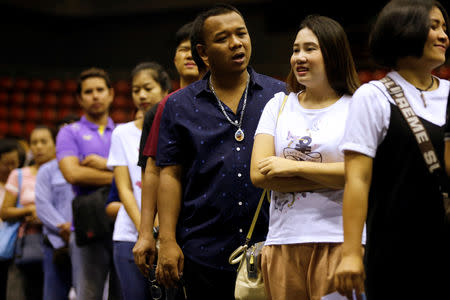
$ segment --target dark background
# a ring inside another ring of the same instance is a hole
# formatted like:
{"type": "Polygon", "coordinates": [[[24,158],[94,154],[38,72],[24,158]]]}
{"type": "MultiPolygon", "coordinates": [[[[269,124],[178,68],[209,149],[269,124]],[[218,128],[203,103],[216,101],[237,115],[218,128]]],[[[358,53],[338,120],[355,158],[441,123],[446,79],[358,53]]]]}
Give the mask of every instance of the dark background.
{"type": "MultiPolygon", "coordinates": [[[[178,78],[173,64],[175,31],[184,24],[193,20],[198,13],[216,2],[203,0],[0,0],[0,136],[27,137],[37,124],[55,125],[57,121],[69,114],[82,115],[75,96],[76,83],[75,79],[82,70],[93,66],[103,68],[111,74],[115,95],[111,110],[111,116],[115,122],[126,122],[133,119],[135,111],[130,92],[130,72],[137,63],[144,61],[156,61],[168,69],[176,89],[178,78]]],[[[347,33],[361,82],[382,78],[385,73],[370,60],[367,44],[370,29],[378,13],[388,0],[362,0],[336,1],[312,0],[302,1],[234,0],[225,2],[235,5],[244,15],[250,33],[253,48],[251,64],[258,72],[284,80],[288,73],[292,46],[300,22],[307,14],[318,14],[330,17],[341,23],[347,33]]],[[[437,70],[438,77],[450,79],[450,66],[437,70]]]]}
{"type": "MultiPolygon", "coordinates": [[[[98,66],[104,68],[112,74],[114,79],[128,78],[129,71],[140,61],[149,60],[157,61],[170,70],[172,77],[176,76],[172,62],[174,48],[173,35],[181,25],[194,19],[196,13],[216,2],[201,0],[166,0],[152,1],[130,0],[126,1],[112,0],[0,0],[0,75],[4,75],[47,78],[74,78],[82,69],[92,66],[98,66]]],[[[347,32],[358,69],[373,68],[368,58],[367,47],[367,39],[370,26],[378,12],[387,1],[324,1],[318,0],[292,1],[237,0],[235,1],[222,1],[235,5],[244,15],[252,38],[253,52],[251,64],[257,71],[276,77],[282,78],[287,75],[292,44],[300,21],[308,14],[314,13],[331,17],[341,23],[347,32]]]]}

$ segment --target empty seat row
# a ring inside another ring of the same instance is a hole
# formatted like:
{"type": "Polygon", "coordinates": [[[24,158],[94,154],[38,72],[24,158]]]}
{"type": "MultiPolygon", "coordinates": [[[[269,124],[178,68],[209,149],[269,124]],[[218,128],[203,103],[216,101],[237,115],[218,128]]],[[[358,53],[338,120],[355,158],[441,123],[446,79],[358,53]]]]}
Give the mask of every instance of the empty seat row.
{"type": "MultiPolygon", "coordinates": [[[[68,79],[64,80],[58,79],[51,79],[47,80],[39,79],[14,78],[7,76],[2,76],[0,79],[0,90],[7,91],[22,91],[47,92],[56,93],[60,92],[75,93],[77,89],[77,81],[73,79],[68,79]]],[[[118,80],[113,83],[113,87],[116,93],[130,93],[130,83],[126,80],[118,80]]]]}
{"type": "MultiPolygon", "coordinates": [[[[59,94],[46,92],[45,94],[34,92],[22,92],[16,91],[14,92],[0,91],[0,106],[9,107],[22,107],[25,109],[29,107],[38,107],[42,108],[47,107],[72,108],[78,108],[79,106],[76,96],[72,93],[63,93],[59,94]]],[[[130,95],[126,96],[127,95],[116,94],[112,106],[118,108],[131,108],[135,106],[132,101],[130,95]]]]}

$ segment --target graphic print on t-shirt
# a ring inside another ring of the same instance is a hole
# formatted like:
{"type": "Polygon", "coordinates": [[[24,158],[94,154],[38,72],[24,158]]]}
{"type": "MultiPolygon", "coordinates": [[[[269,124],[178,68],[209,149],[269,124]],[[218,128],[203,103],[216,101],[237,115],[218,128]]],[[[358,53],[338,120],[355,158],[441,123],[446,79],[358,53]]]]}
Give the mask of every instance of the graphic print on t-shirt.
{"type": "MultiPolygon", "coordinates": [[[[303,161],[322,162],[322,157],[321,153],[311,151],[312,137],[308,136],[295,136],[289,130],[287,138],[288,142],[287,147],[283,149],[283,156],[287,159],[299,161],[303,161]]],[[[285,207],[291,208],[296,200],[297,197],[305,196],[307,193],[280,193],[274,192],[274,198],[275,202],[274,203],[275,209],[282,212],[285,207]]]]}
{"type": "Polygon", "coordinates": [[[317,152],[312,152],[311,149],[312,138],[309,136],[294,136],[289,130],[287,139],[289,140],[288,146],[283,149],[283,154],[284,158],[299,161],[303,161],[322,162],[322,157],[321,153],[317,152]]]}

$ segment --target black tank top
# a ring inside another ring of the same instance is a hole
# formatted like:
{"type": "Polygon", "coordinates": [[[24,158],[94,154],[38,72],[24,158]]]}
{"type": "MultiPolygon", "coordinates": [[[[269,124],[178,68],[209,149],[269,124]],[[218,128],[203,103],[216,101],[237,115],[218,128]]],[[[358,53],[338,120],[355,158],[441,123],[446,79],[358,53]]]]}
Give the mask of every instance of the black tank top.
{"type": "MultiPolygon", "coordinates": [[[[365,263],[367,279],[366,284],[367,293],[370,299],[388,299],[387,294],[389,290],[386,285],[392,284],[392,288],[399,292],[398,299],[407,299],[405,293],[420,294],[420,289],[426,288],[422,285],[429,279],[434,282],[433,289],[439,284],[436,276],[448,277],[449,269],[441,270],[448,260],[445,252],[448,245],[448,236],[446,232],[443,203],[436,178],[430,174],[426,166],[416,140],[408,125],[397,106],[390,103],[391,113],[389,127],[385,138],[378,148],[373,163],[372,181],[369,196],[367,220],[367,240],[365,256],[365,263]],[[420,282],[422,286],[414,286],[420,282]],[[406,284],[400,284],[399,279],[406,284]]],[[[444,139],[444,128],[420,118],[430,137],[443,167],[444,139]]],[[[426,287],[428,292],[431,287],[426,287]]]]}

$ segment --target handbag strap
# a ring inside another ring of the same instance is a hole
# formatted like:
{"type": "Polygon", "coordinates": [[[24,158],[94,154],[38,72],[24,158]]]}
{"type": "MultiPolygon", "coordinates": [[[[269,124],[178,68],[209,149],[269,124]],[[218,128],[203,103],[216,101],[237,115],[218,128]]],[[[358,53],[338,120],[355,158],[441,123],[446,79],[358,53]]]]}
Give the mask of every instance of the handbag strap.
{"type": "Polygon", "coordinates": [[[279,110],[277,117],[277,122],[278,124],[278,120],[283,110],[288,98],[288,94],[287,96],[286,94],[283,100],[282,104],[279,110]]]}
{"type": "Polygon", "coordinates": [[[23,178],[22,169],[20,168],[18,168],[18,191],[16,203],[16,207],[20,208],[23,206],[20,203],[20,198],[22,186],[22,176],[23,178]]]}
{"type": "Polygon", "coordinates": [[[267,193],[268,193],[266,189],[264,189],[259,201],[257,208],[252,221],[250,228],[246,237],[246,240],[245,245],[248,245],[251,239],[254,229],[257,220],[265,197],[267,193]]]}
{"type": "MultiPolygon", "coordinates": [[[[269,191],[266,189],[264,189],[259,201],[258,205],[253,218],[250,228],[246,237],[246,240],[245,245],[248,245],[250,241],[259,215],[264,199],[264,198],[267,194],[268,200],[269,198],[269,191]]],[[[283,110],[287,100],[288,96],[289,95],[285,95],[277,117],[277,122],[280,115],[283,110]]]]}
{"type": "Polygon", "coordinates": [[[405,95],[402,89],[391,77],[387,76],[379,80],[381,81],[385,86],[390,95],[394,100],[400,110],[408,125],[415,137],[425,162],[430,174],[437,176],[440,191],[445,198],[449,196],[445,188],[446,182],[442,173],[443,171],[434,147],[422,122],[415,113],[405,95]]]}

